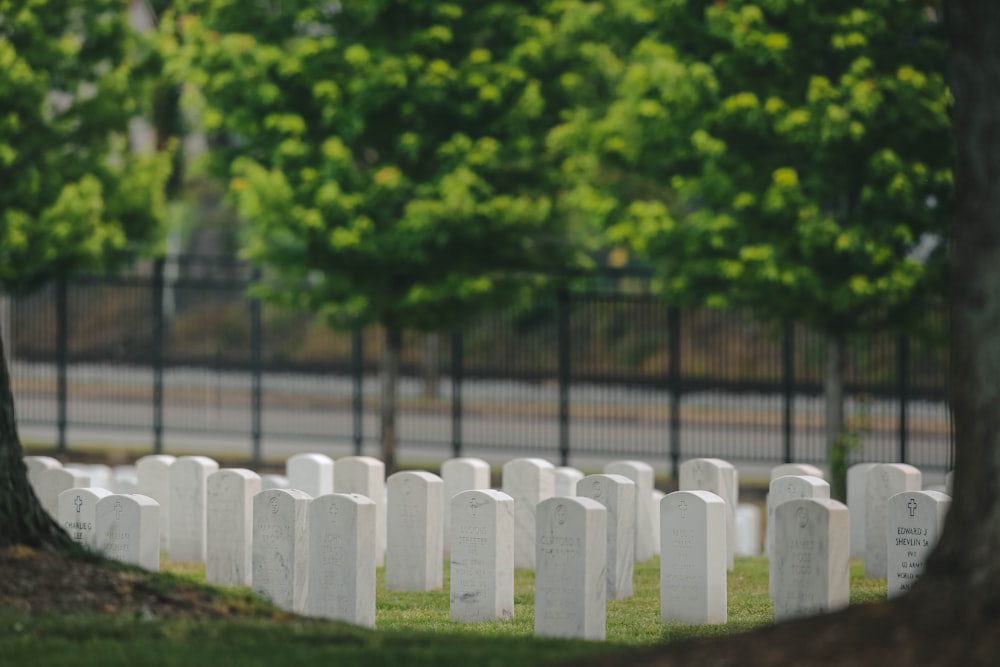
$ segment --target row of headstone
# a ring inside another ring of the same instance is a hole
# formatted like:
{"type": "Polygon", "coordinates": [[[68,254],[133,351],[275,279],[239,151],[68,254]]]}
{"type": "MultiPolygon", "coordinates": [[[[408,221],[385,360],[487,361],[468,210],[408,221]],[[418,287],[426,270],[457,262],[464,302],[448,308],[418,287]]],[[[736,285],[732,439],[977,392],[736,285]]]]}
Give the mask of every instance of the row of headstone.
{"type": "Polygon", "coordinates": [[[57,500],[57,521],[75,541],[110,558],[158,572],[160,559],[159,539],[160,509],[156,501],[146,496],[137,494],[114,494],[100,487],[68,488],[60,493],[57,500]]]}

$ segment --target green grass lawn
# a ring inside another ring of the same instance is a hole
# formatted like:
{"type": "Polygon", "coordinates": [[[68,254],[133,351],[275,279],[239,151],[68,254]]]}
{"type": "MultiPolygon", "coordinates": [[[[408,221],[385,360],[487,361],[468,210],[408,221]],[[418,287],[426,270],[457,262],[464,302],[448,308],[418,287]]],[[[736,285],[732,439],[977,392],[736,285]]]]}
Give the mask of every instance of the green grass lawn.
{"type": "MultiPolygon", "coordinates": [[[[383,569],[378,574],[376,631],[372,631],[311,618],[282,622],[253,621],[151,620],[120,617],[27,617],[0,609],[0,665],[72,665],[76,666],[143,665],[327,665],[331,666],[408,665],[513,665],[527,667],[563,661],[632,646],[740,631],[773,622],[773,605],[767,595],[767,561],[763,558],[738,558],[728,581],[729,622],[725,625],[692,627],[659,623],[659,561],[636,565],[635,595],[628,600],[610,601],[607,607],[607,642],[533,639],[533,572],[518,571],[515,583],[515,618],[511,621],[469,625],[449,621],[448,570],[443,590],[425,593],[386,592],[383,569]]],[[[885,580],[864,580],[861,561],[851,566],[852,604],[885,599],[885,580]]],[[[184,579],[204,581],[203,568],[166,563],[164,569],[184,579]]],[[[245,605],[246,589],[232,589],[245,605]]]]}

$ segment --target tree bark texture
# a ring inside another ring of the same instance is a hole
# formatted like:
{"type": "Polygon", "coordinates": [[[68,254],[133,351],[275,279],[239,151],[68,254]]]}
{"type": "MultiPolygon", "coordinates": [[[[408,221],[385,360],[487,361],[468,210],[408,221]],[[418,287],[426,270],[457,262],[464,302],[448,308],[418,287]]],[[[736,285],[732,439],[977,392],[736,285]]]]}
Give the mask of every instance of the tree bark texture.
{"type": "Polygon", "coordinates": [[[843,456],[844,452],[837,449],[845,447],[844,392],[845,345],[843,333],[828,333],[824,382],[825,416],[825,439],[827,450],[827,460],[831,468],[831,491],[833,497],[842,500],[846,497],[846,467],[838,464],[837,456],[843,456]]]}
{"type": "Polygon", "coordinates": [[[1000,3],[995,0],[947,0],[945,18],[951,45],[949,72],[954,101],[953,124],[957,146],[956,185],[957,203],[955,233],[952,260],[951,405],[954,417],[956,449],[952,504],[941,539],[913,593],[923,597],[930,614],[958,613],[970,618],[1000,613],[1000,3]]]}
{"type": "Polygon", "coordinates": [[[395,471],[397,439],[396,423],[397,403],[397,389],[400,357],[402,350],[402,331],[398,326],[388,325],[385,328],[385,345],[380,367],[380,438],[382,458],[387,475],[395,471]]]}

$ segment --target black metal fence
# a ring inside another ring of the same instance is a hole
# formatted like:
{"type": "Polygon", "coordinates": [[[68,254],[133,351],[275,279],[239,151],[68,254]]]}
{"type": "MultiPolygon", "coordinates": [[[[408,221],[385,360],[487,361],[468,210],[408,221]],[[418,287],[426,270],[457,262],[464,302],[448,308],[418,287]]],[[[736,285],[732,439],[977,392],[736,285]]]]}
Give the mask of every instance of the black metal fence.
{"type": "MultiPolygon", "coordinates": [[[[460,331],[433,335],[406,334],[398,416],[401,454],[432,446],[454,455],[491,451],[551,457],[565,465],[593,455],[664,461],[675,471],[679,461],[696,455],[750,462],[824,462],[822,376],[825,359],[825,338],[801,325],[772,328],[748,312],[674,308],[653,294],[648,276],[610,272],[537,293],[521,304],[486,315],[460,331]]],[[[68,429],[80,427],[147,432],[150,451],[161,451],[166,432],[246,436],[250,458],[259,463],[269,443],[289,438],[349,444],[357,454],[377,441],[377,363],[383,335],[378,327],[351,333],[331,332],[316,315],[279,309],[246,296],[251,270],[239,263],[211,258],[184,257],[137,266],[124,275],[80,277],[10,301],[8,349],[21,424],[55,425],[60,449],[66,449],[68,429]]],[[[946,401],[946,320],[943,312],[929,312],[916,335],[858,335],[847,340],[846,413],[858,460],[907,462],[928,469],[947,469],[952,462],[952,437],[946,401]]]]}

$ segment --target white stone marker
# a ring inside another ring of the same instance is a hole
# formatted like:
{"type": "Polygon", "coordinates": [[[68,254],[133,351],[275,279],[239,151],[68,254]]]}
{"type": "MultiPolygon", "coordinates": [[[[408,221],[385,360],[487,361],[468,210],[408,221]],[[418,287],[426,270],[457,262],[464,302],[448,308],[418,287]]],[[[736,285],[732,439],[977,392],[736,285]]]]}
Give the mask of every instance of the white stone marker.
{"type": "Polygon", "coordinates": [[[761,555],[761,537],[762,525],[760,508],[756,504],[742,503],[737,506],[736,512],[737,536],[737,544],[735,548],[735,555],[749,557],[756,557],[761,555]]]}
{"type": "Polygon", "coordinates": [[[68,462],[62,466],[65,469],[73,470],[81,472],[88,476],[89,482],[88,486],[106,489],[116,494],[117,492],[114,487],[113,478],[113,472],[110,466],[103,464],[93,464],[74,462],[68,462]]]}
{"type": "Polygon", "coordinates": [[[895,494],[907,491],[917,491],[921,489],[922,479],[920,471],[909,464],[879,464],[869,470],[866,480],[866,497],[865,578],[887,578],[887,554],[886,550],[887,512],[888,499],[895,494]]]}
{"type": "MultiPolygon", "coordinates": [[[[112,491],[117,494],[135,494],[139,493],[138,486],[138,477],[135,465],[120,465],[114,467],[111,471],[111,477],[110,482],[112,491]]],[[[92,486],[93,484],[93,474],[92,472],[92,486]]]]}
{"type": "Polygon", "coordinates": [[[726,623],[728,618],[727,599],[727,587],[725,501],[716,494],[700,490],[675,492],[665,496],[661,503],[661,553],[660,578],[661,622],[666,623],[679,623],[693,625],[726,623]]]}
{"type": "Polygon", "coordinates": [[[27,474],[28,480],[36,496],[40,498],[38,483],[38,476],[43,470],[61,468],[63,463],[53,457],[43,456],[24,456],[22,459],[27,469],[27,474]]]}
{"type": "Polygon", "coordinates": [[[170,520],[169,499],[170,493],[169,468],[175,460],[175,456],[167,455],[147,455],[138,459],[135,463],[138,493],[151,498],[160,504],[160,549],[168,552],[170,520]]]}
{"type": "Polygon", "coordinates": [[[879,464],[870,462],[854,464],[848,468],[846,481],[847,505],[849,509],[851,518],[851,549],[850,554],[852,558],[864,558],[866,553],[866,546],[867,514],[866,510],[867,490],[867,476],[870,470],[879,464]]]}
{"type": "Polygon", "coordinates": [[[451,521],[450,516],[452,498],[459,493],[469,490],[488,489],[491,484],[491,470],[489,464],[484,460],[473,457],[456,457],[444,461],[441,466],[441,476],[444,486],[444,500],[443,541],[445,553],[449,553],[451,541],[450,530],[451,521]]]}
{"type": "Polygon", "coordinates": [[[334,492],[334,461],[327,455],[316,453],[301,453],[289,457],[286,462],[286,474],[290,487],[304,491],[313,498],[334,492]]]}
{"type": "Polygon", "coordinates": [[[170,481],[169,512],[170,532],[169,539],[169,557],[172,562],[205,562],[206,556],[207,510],[207,477],[218,469],[218,463],[212,459],[202,456],[184,456],[177,458],[169,468],[170,481]]]}
{"type": "Polygon", "coordinates": [[[666,495],[666,493],[654,488],[651,492],[652,524],[653,530],[653,543],[656,554],[659,555],[661,546],[660,532],[661,528],[660,513],[660,509],[662,500],[666,495]]]}
{"type": "Polygon", "coordinates": [[[535,565],[536,508],[538,504],[554,495],[554,466],[549,462],[539,458],[517,458],[504,463],[502,471],[502,490],[515,500],[515,526],[514,543],[516,568],[534,569],[535,565]]]}
{"type": "Polygon", "coordinates": [[[575,496],[590,498],[600,503],[607,511],[607,599],[613,600],[629,598],[633,595],[635,530],[635,482],[621,475],[611,474],[588,475],[578,482],[575,496]]]}
{"type": "Polygon", "coordinates": [[[786,463],[773,467],[770,472],[770,481],[785,476],[809,476],[821,479],[825,479],[825,475],[822,469],[814,465],[803,463],[786,463]]]}
{"type": "Polygon", "coordinates": [[[452,621],[472,623],[499,620],[513,620],[514,614],[514,501],[509,495],[497,490],[481,489],[461,492],[452,497],[450,514],[453,541],[450,556],[450,617],[452,621]]]}
{"type": "Polygon", "coordinates": [[[775,621],[828,612],[847,606],[849,602],[849,512],[844,504],[828,498],[808,498],[786,501],[775,508],[775,527],[774,558],[777,562],[774,602],[775,621]]]}
{"type": "Polygon", "coordinates": [[[387,590],[410,591],[429,591],[439,589],[443,586],[443,542],[442,527],[443,505],[443,481],[437,475],[424,471],[406,471],[393,474],[387,481],[388,496],[387,515],[388,540],[387,544],[385,577],[387,590]]]}
{"type": "Polygon", "coordinates": [[[286,489],[291,488],[288,478],[284,475],[276,474],[261,474],[261,490],[280,489],[286,489]]]}
{"type": "Polygon", "coordinates": [[[726,502],[727,566],[730,571],[734,568],[735,545],[736,541],[735,524],[735,509],[738,504],[738,472],[732,464],[721,459],[711,458],[690,459],[681,464],[679,478],[679,490],[704,490],[716,494],[726,502]]]}
{"type": "Polygon", "coordinates": [[[536,562],[534,635],[541,636],[604,640],[606,635],[606,555],[607,511],[598,501],[583,497],[551,497],[538,504],[536,516],[536,562]]]}
{"type": "MultiPolygon", "coordinates": [[[[830,485],[819,477],[791,475],[773,479],[770,483],[767,499],[767,523],[766,530],[767,554],[774,555],[774,516],[775,508],[782,503],[790,500],[804,498],[830,498],[830,485]]],[[[769,561],[769,592],[772,598],[775,594],[776,560],[772,556],[769,561]]]]}
{"type": "Polygon", "coordinates": [[[653,526],[654,514],[652,493],[654,481],[654,472],[652,467],[645,462],[633,460],[620,460],[607,463],[603,468],[603,473],[621,475],[632,480],[635,485],[635,520],[636,524],[635,533],[634,558],[636,562],[644,562],[653,558],[657,552],[657,547],[654,542],[654,530],[653,526]]]}
{"type": "Polygon", "coordinates": [[[305,611],[308,559],[307,518],[311,498],[306,492],[296,489],[271,489],[257,494],[253,499],[252,570],[252,589],[284,610],[301,613],[305,611]]]}
{"type": "Polygon", "coordinates": [[[60,467],[41,470],[37,475],[35,493],[42,506],[51,517],[58,521],[58,502],[59,494],[68,489],[89,487],[89,476],[81,471],[60,467]]]}
{"type": "Polygon", "coordinates": [[[351,456],[338,459],[334,468],[335,488],[338,493],[355,493],[368,497],[376,504],[376,543],[375,550],[376,566],[384,566],[387,540],[386,505],[386,485],[384,464],[381,460],[368,456],[351,456]]]}
{"type": "Polygon", "coordinates": [[[208,583],[226,586],[250,586],[252,582],[252,564],[253,498],[260,490],[260,477],[251,470],[226,468],[212,473],[207,480],[207,533],[205,578],[208,583]]]}
{"type": "Polygon", "coordinates": [[[110,558],[153,571],[158,571],[160,559],[159,540],[159,506],[156,501],[146,496],[137,494],[110,494],[98,500],[95,513],[96,549],[110,558]]]}
{"type": "Polygon", "coordinates": [[[107,489],[92,487],[88,488],[69,488],[58,495],[58,523],[71,537],[75,541],[91,549],[95,549],[97,541],[95,524],[97,502],[104,497],[112,494],[107,489]]]}
{"type": "Polygon", "coordinates": [[[887,570],[888,598],[896,597],[910,590],[923,571],[927,557],[939,539],[951,501],[950,495],[937,491],[905,491],[889,498],[887,508],[887,570]]]}
{"type": "Polygon", "coordinates": [[[583,472],[576,468],[568,466],[559,466],[554,469],[554,496],[565,497],[572,497],[576,495],[577,484],[584,476],[583,472]]]}
{"type": "Polygon", "coordinates": [[[313,499],[309,505],[308,522],[308,590],[306,596],[306,614],[336,620],[371,628],[375,627],[376,615],[376,568],[375,563],[376,505],[371,499],[359,494],[333,493],[313,499]]]}

